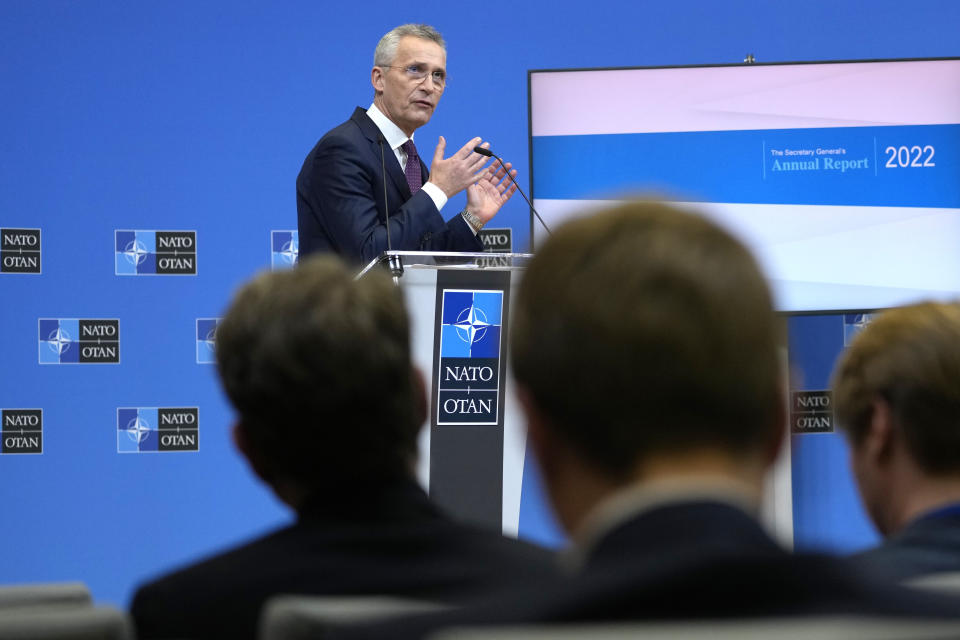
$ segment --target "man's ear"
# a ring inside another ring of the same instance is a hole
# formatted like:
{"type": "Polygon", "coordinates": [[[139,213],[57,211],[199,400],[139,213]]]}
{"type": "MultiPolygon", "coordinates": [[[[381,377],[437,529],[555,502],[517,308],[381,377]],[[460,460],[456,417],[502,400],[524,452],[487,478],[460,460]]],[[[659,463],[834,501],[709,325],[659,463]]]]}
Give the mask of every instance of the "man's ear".
{"type": "Polygon", "coordinates": [[[379,67],[374,66],[371,71],[371,83],[377,94],[382,93],[384,89],[383,84],[383,69],[379,67]]]}
{"type": "Polygon", "coordinates": [[[883,398],[877,395],[872,404],[872,411],[866,432],[863,436],[860,449],[869,460],[880,463],[887,461],[892,455],[896,437],[894,426],[893,411],[889,403],[883,398]]]}
{"type": "Polygon", "coordinates": [[[247,461],[254,473],[262,480],[270,485],[272,474],[264,458],[251,443],[242,422],[238,421],[233,426],[231,430],[232,439],[236,448],[247,461]]]}
{"type": "Polygon", "coordinates": [[[527,441],[537,460],[542,472],[546,475],[550,473],[555,465],[555,457],[553,453],[554,446],[549,429],[546,425],[546,420],[529,390],[519,383],[514,385],[517,397],[527,428],[527,441]]]}
{"type": "Polygon", "coordinates": [[[782,385],[783,392],[777,394],[773,414],[773,419],[776,424],[776,428],[772,431],[771,436],[764,454],[764,458],[763,462],[768,470],[775,463],[784,445],[789,430],[787,403],[788,392],[785,385],[782,385]]]}

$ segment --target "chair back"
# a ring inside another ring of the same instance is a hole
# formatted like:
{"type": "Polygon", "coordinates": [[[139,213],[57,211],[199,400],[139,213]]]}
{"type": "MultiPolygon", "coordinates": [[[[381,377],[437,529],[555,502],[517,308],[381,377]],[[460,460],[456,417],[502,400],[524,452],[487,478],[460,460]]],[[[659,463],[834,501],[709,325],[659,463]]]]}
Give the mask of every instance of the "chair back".
{"type": "Polygon", "coordinates": [[[442,610],[446,606],[431,602],[384,596],[348,597],[291,596],[277,596],[268,601],[261,613],[259,629],[261,640],[320,640],[333,629],[340,626],[374,621],[386,617],[418,614],[442,610]]]}
{"type": "Polygon", "coordinates": [[[948,595],[960,595],[960,572],[942,572],[922,576],[911,579],[903,584],[911,588],[917,588],[932,591],[948,595]]]}
{"type": "Polygon", "coordinates": [[[731,620],[603,624],[455,628],[445,629],[429,636],[429,640],[623,640],[640,638],[646,640],[807,640],[814,638],[821,640],[943,640],[960,638],[960,622],[850,616],[812,616],[793,618],[773,618],[754,620],[731,620]]]}
{"type": "Polygon", "coordinates": [[[63,583],[44,583],[17,585],[0,586],[0,609],[37,605],[92,605],[92,599],[91,594],[87,586],[80,582],[65,582],[63,583]]]}
{"type": "Polygon", "coordinates": [[[0,637],[4,640],[133,640],[132,625],[127,615],[114,607],[87,607],[68,604],[64,605],[40,606],[33,605],[17,608],[7,608],[0,610],[0,637]]]}

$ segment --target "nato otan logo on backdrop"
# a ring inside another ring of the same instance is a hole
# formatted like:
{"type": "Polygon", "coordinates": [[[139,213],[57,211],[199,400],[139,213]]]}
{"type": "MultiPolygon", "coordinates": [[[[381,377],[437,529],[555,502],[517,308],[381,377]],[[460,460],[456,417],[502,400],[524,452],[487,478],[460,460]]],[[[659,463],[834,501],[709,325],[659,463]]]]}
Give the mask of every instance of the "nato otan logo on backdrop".
{"type": "Polygon", "coordinates": [[[2,429],[2,447],[0,447],[0,454],[42,454],[42,432],[43,418],[41,409],[1,409],[0,414],[0,429],[2,429]]]}
{"type": "Polygon", "coordinates": [[[198,407],[178,408],[153,408],[117,408],[117,453],[136,453],[182,451],[199,451],[199,442],[198,407]]]}
{"type": "Polygon", "coordinates": [[[196,318],[196,360],[198,364],[216,364],[216,359],[215,351],[216,331],[222,318],[196,318]]]}
{"type": "Polygon", "coordinates": [[[196,231],[175,231],[115,230],[115,275],[197,275],[196,231]]]}
{"type": "Polygon", "coordinates": [[[298,261],[299,247],[298,231],[279,231],[275,230],[271,232],[271,268],[275,270],[294,267],[298,261]]]}
{"type": "MultiPolygon", "coordinates": [[[[484,252],[497,254],[510,253],[512,250],[512,229],[508,228],[485,228],[478,231],[478,236],[482,243],[484,252]]],[[[507,267],[511,266],[511,260],[505,257],[490,257],[486,258],[477,259],[477,265],[484,268],[507,267]]]]}
{"type": "Polygon", "coordinates": [[[790,414],[792,434],[808,433],[832,433],[834,429],[832,402],[832,395],[830,390],[803,390],[792,392],[792,402],[790,414]]]}
{"type": "Polygon", "coordinates": [[[64,318],[59,319],[42,318],[38,320],[39,332],[39,364],[114,364],[120,362],[120,335],[118,319],[86,319],[64,318]]]}
{"type": "Polygon", "coordinates": [[[487,252],[502,253],[508,253],[512,251],[512,228],[485,228],[478,231],[478,236],[483,246],[483,250],[487,252]]]}
{"type": "Polygon", "coordinates": [[[24,273],[41,274],[41,229],[2,228],[0,232],[0,273],[24,273]]]}
{"type": "Polygon", "coordinates": [[[503,291],[491,290],[464,290],[448,289],[443,292],[441,318],[442,322],[439,353],[439,365],[437,425],[477,424],[494,425],[498,424],[500,346],[502,322],[503,291]]]}

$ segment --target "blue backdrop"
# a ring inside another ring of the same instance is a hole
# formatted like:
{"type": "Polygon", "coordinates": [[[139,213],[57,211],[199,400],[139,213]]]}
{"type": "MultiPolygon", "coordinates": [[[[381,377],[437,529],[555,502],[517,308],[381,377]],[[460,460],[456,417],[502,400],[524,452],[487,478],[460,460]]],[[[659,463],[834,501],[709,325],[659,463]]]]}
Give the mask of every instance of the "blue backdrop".
{"type": "MultiPolygon", "coordinates": [[[[874,545],[879,541],[879,535],[863,507],[849,463],[849,449],[845,434],[834,424],[830,432],[814,433],[794,433],[791,437],[791,468],[793,496],[794,544],[796,549],[845,553],[852,553],[874,545]]],[[[797,314],[787,319],[790,391],[805,391],[822,392],[830,389],[829,379],[838,357],[871,317],[860,313],[797,314]]]]}
{"type": "MultiPolygon", "coordinates": [[[[739,62],[748,52],[763,61],[959,56],[960,6],[952,2],[722,2],[699,0],[571,3],[537,0],[520,3],[401,3],[247,2],[33,2],[0,3],[0,228],[42,229],[42,275],[2,273],[0,409],[42,408],[43,455],[0,454],[2,581],[84,579],[99,599],[125,605],[136,582],[161,569],[282,522],[286,513],[249,475],[228,441],[231,415],[210,365],[198,364],[197,319],[218,317],[236,285],[271,263],[271,231],[296,228],[294,180],[303,158],[321,134],[372,100],[369,78],[373,47],[381,33],[402,22],[425,21],[436,25],[448,39],[449,86],[433,120],[416,135],[426,157],[441,133],[455,149],[477,134],[515,163],[525,184],[528,166],[526,69],[739,62]],[[119,319],[121,364],[38,364],[39,319],[119,319]],[[195,230],[197,275],[116,276],[115,230],[195,230]],[[199,452],[118,453],[118,408],[141,408],[148,417],[155,408],[199,408],[199,452]]],[[[527,248],[529,215],[518,197],[505,206],[496,226],[513,226],[515,249],[527,248]]],[[[554,536],[536,503],[525,501],[520,533],[538,538],[554,536]]]]}

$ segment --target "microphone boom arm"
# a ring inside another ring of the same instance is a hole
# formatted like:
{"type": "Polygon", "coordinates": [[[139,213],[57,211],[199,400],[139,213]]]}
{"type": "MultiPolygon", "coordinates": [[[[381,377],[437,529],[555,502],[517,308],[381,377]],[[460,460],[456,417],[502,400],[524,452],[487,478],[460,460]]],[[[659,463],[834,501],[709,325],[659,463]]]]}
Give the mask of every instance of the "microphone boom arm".
{"type": "Polygon", "coordinates": [[[492,157],[496,159],[504,169],[506,174],[527,203],[530,209],[534,214],[548,234],[552,234],[552,232],[539,213],[538,213],[529,199],[512,176],[509,170],[506,169],[506,163],[497,155],[491,150],[480,146],[476,146],[473,151],[486,157],[492,157]]]}

